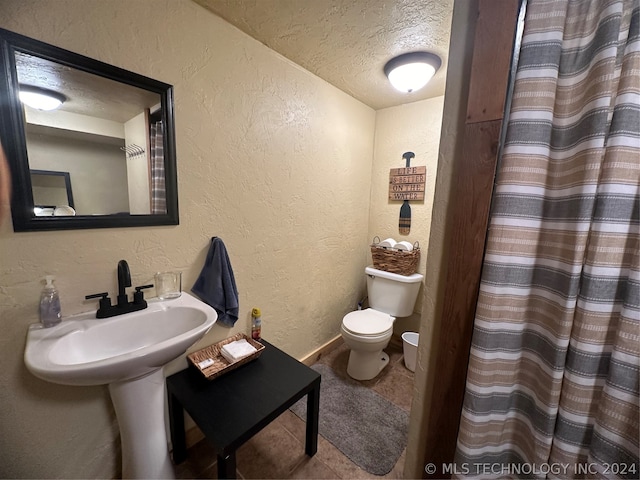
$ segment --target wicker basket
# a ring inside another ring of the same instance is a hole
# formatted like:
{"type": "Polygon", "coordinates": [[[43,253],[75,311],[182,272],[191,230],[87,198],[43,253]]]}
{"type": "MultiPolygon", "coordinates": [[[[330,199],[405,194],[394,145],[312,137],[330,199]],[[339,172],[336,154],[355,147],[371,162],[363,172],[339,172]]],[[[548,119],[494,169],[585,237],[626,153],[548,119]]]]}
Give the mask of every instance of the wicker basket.
{"type": "Polygon", "coordinates": [[[394,248],[381,247],[376,243],[371,244],[371,251],[374,268],[381,270],[406,276],[414,274],[417,270],[418,263],[420,258],[420,249],[416,242],[412,251],[399,250],[394,248]]]}
{"type": "Polygon", "coordinates": [[[209,380],[214,379],[239,367],[259,357],[265,347],[260,343],[254,340],[243,333],[239,333],[231,337],[192,353],[187,356],[192,365],[199,371],[209,380]],[[256,352],[233,363],[228,362],[220,353],[222,347],[227,344],[241,339],[246,339],[252,346],[256,348],[256,352]],[[214,362],[205,367],[201,367],[201,362],[211,360],[214,362]]]}

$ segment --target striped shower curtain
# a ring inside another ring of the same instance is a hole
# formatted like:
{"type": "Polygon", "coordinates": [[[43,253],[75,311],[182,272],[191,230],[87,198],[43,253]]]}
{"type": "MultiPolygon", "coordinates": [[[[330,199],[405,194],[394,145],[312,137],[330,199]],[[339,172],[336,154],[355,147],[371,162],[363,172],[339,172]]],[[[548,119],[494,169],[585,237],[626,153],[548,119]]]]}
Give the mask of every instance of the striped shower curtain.
{"type": "Polygon", "coordinates": [[[567,478],[639,478],[640,268],[640,10],[638,0],[529,0],[505,141],[497,177],[475,323],[454,468],[460,477],[567,478]]]}
{"type": "Polygon", "coordinates": [[[150,125],[150,135],[151,155],[150,159],[151,167],[151,214],[166,214],[166,197],[164,157],[164,141],[163,124],[161,120],[150,125]]]}

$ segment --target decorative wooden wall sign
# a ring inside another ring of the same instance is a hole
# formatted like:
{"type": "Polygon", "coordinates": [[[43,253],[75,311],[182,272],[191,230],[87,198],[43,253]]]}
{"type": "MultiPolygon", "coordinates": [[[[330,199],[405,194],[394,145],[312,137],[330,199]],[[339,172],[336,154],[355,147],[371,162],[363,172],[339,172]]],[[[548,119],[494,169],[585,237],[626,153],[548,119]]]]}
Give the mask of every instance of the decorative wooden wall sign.
{"type": "Polygon", "coordinates": [[[409,234],[411,225],[411,212],[409,200],[424,201],[426,178],[426,166],[410,167],[410,160],[416,156],[413,152],[404,152],[403,157],[406,162],[404,168],[393,168],[390,170],[389,185],[389,200],[402,200],[403,204],[400,211],[399,226],[399,232],[404,235],[409,234]]]}
{"type": "Polygon", "coordinates": [[[415,167],[395,168],[390,169],[389,190],[389,200],[408,200],[423,201],[425,195],[426,173],[426,166],[419,166],[415,167]]]}

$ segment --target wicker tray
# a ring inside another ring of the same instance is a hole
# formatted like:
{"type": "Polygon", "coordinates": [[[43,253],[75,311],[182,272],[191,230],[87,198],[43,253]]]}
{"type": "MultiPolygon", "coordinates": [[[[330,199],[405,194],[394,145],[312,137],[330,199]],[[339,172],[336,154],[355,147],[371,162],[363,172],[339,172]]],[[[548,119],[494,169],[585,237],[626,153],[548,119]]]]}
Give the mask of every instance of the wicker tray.
{"type": "Polygon", "coordinates": [[[371,251],[374,268],[381,270],[406,276],[414,274],[417,270],[418,263],[420,258],[420,248],[415,243],[413,251],[400,250],[392,248],[382,247],[377,244],[374,238],[374,242],[371,246],[371,251]]]}
{"type": "Polygon", "coordinates": [[[239,333],[231,337],[192,353],[188,355],[188,359],[194,367],[204,375],[208,380],[212,380],[241,366],[259,357],[265,347],[260,343],[254,340],[243,333],[239,333]],[[229,363],[220,353],[222,347],[227,344],[241,339],[246,339],[249,344],[256,348],[256,352],[233,363],[229,363]],[[203,369],[199,364],[209,359],[214,361],[203,369]]]}

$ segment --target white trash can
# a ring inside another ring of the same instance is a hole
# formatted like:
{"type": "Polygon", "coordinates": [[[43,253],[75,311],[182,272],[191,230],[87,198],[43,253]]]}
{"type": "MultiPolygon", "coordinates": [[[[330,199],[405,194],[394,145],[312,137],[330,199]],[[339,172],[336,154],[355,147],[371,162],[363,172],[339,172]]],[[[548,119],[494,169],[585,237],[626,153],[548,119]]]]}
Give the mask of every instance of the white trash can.
{"type": "Polygon", "coordinates": [[[419,334],[415,332],[404,332],[402,335],[403,345],[404,361],[406,368],[413,372],[415,372],[417,357],[417,350],[419,338],[419,334]]]}

